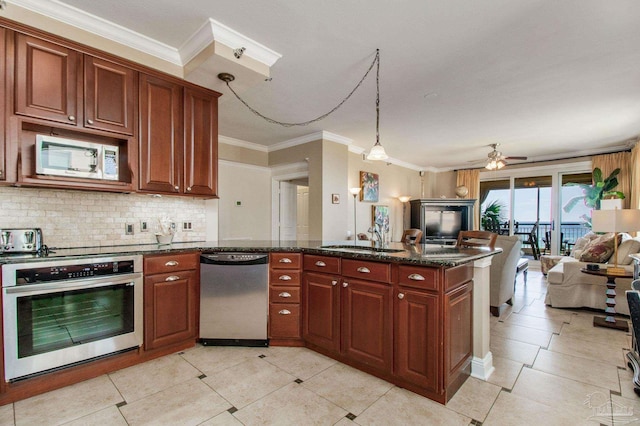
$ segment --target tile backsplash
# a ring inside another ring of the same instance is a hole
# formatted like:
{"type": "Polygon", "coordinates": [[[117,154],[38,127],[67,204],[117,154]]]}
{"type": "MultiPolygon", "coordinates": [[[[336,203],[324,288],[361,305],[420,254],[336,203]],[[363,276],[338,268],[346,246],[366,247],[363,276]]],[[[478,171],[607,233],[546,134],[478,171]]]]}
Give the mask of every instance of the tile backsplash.
{"type": "Polygon", "coordinates": [[[177,231],[173,242],[204,241],[206,233],[205,210],[205,200],[166,196],[159,198],[148,195],[134,194],[118,194],[82,191],[0,187],[0,228],[27,228],[38,227],[42,229],[44,237],[44,243],[50,247],[66,248],[70,247],[157,243],[153,230],[161,218],[169,216],[176,223],[177,231]],[[133,224],[134,235],[125,235],[126,224],[133,224]],[[191,222],[191,231],[182,231],[183,222],[191,222]],[[149,232],[141,232],[142,221],[148,222],[149,232]]]}

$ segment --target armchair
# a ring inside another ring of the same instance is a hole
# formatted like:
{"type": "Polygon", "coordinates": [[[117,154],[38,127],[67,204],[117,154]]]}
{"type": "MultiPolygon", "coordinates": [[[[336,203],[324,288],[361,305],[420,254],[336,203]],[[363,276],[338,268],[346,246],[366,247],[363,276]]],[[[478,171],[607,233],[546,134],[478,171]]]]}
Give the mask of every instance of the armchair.
{"type": "Polygon", "coordinates": [[[511,236],[499,235],[495,242],[495,247],[504,250],[493,257],[490,268],[490,310],[492,315],[499,317],[501,306],[505,303],[512,304],[512,300],[514,293],[514,282],[516,278],[517,265],[520,257],[521,241],[518,236],[511,236]]]}

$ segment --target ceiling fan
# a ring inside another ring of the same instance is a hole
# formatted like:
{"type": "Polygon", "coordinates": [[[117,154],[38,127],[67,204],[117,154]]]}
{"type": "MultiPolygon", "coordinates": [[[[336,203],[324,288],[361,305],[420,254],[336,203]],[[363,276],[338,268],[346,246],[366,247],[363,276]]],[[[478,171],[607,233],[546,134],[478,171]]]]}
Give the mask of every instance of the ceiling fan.
{"type": "Polygon", "coordinates": [[[498,143],[488,145],[493,149],[487,156],[488,160],[485,168],[489,170],[495,170],[503,168],[508,163],[504,160],[527,160],[527,156],[504,156],[501,151],[496,150],[499,145],[498,143]]]}

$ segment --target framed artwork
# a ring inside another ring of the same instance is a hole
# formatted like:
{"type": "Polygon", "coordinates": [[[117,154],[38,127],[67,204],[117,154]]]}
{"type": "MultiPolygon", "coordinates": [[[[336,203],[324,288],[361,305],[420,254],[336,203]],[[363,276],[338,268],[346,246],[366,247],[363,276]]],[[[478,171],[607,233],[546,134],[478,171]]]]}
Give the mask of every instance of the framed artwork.
{"type": "Polygon", "coordinates": [[[335,193],[333,194],[332,195],[332,204],[339,204],[340,202],[340,195],[335,193]]]}
{"type": "Polygon", "coordinates": [[[360,171],[360,183],[361,187],[360,196],[360,201],[371,202],[378,202],[379,196],[379,175],[374,173],[364,172],[366,171],[360,171]]]}
{"type": "Polygon", "coordinates": [[[384,233],[389,233],[389,207],[382,205],[376,205],[372,207],[372,220],[374,228],[384,233]]]}

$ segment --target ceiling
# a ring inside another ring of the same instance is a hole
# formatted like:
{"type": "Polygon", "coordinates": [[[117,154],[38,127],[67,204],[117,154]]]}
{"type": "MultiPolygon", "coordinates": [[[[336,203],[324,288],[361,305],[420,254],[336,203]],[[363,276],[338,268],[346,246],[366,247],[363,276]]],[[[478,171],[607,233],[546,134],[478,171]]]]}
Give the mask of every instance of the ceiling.
{"type": "MultiPolygon", "coordinates": [[[[283,55],[271,68],[272,81],[260,81],[242,90],[241,96],[260,112],[274,119],[288,122],[305,121],[329,111],[353,89],[373,60],[376,48],[380,48],[380,141],[394,162],[425,170],[482,167],[492,143],[500,143],[499,149],[507,156],[529,156],[529,161],[552,159],[620,150],[640,135],[640,3],[636,0],[496,0],[471,2],[467,0],[327,0],[322,1],[276,0],[267,1],[167,0],[110,0],[66,0],[62,2],[178,49],[210,18],[283,55]]],[[[220,135],[268,146],[324,130],[352,140],[352,150],[368,150],[375,141],[375,74],[371,75],[349,101],[328,118],[308,126],[287,128],[269,123],[252,114],[223,86],[220,102],[220,135]]]]}

